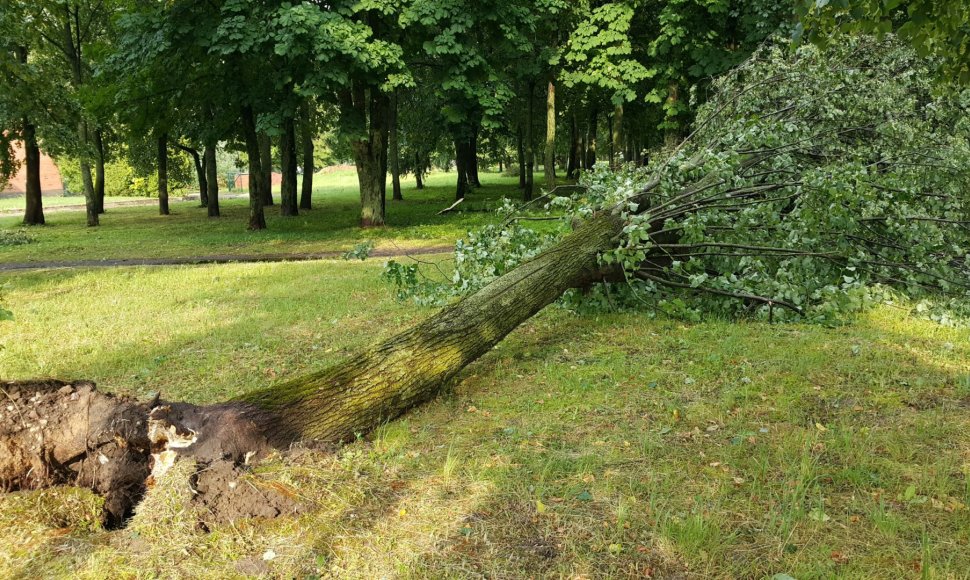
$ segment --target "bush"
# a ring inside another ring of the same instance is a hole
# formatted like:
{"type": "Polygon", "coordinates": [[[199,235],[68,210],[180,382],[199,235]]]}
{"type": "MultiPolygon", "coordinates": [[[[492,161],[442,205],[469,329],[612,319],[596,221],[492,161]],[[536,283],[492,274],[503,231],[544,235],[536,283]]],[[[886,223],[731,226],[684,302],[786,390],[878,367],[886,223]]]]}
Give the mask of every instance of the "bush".
{"type": "MultiPolygon", "coordinates": [[[[105,197],[125,196],[134,197],[157,197],[158,191],[158,185],[157,174],[139,175],[136,171],[124,158],[111,161],[105,164],[105,197]]],[[[58,164],[65,186],[65,195],[83,195],[83,190],[79,162],[72,158],[63,158],[58,160],[58,164]]],[[[170,171],[169,180],[169,195],[181,195],[187,190],[188,184],[186,180],[178,178],[180,171],[170,171]]],[[[176,162],[177,157],[173,155],[172,162],[176,162]]]]}

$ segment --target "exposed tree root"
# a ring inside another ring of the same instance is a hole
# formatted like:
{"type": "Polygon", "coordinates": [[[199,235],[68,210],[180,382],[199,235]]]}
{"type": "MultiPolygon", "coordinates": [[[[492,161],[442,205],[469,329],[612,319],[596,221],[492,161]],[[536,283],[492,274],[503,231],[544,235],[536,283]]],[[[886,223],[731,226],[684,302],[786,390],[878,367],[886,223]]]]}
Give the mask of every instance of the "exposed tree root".
{"type": "Polygon", "coordinates": [[[260,426],[267,416],[241,405],[231,404],[207,407],[153,401],[148,403],[98,392],[92,382],[41,381],[0,383],[0,489],[6,492],[35,489],[57,485],[71,485],[88,488],[104,497],[104,524],[108,527],[121,527],[149,487],[177,461],[194,461],[197,469],[190,482],[194,502],[202,505],[206,521],[219,522],[241,517],[272,517],[300,510],[298,503],[283,493],[249,484],[244,477],[250,466],[274,450],[260,426]]]}

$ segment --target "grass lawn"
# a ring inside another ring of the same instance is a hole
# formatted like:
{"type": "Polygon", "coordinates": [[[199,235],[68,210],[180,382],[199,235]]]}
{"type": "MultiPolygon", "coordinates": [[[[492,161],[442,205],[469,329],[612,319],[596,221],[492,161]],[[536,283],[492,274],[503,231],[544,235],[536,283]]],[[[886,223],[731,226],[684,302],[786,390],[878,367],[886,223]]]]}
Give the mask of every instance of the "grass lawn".
{"type": "MultiPolygon", "coordinates": [[[[312,508],[300,517],[217,526],[205,534],[196,527],[185,479],[172,477],[152,489],[128,528],[110,533],[97,528],[97,500],[88,493],[62,489],[7,495],[0,504],[0,570],[13,577],[237,577],[242,576],[371,578],[382,577],[619,577],[762,578],[784,573],[796,578],[966,578],[970,560],[970,332],[911,318],[902,310],[885,306],[842,328],[714,322],[686,324],[638,315],[579,316],[549,308],[474,365],[439,399],[333,454],[307,453],[269,463],[250,476],[248,483],[290,489],[312,508]]],[[[13,379],[46,375],[95,379],[104,388],[144,397],[157,390],[167,398],[209,403],[336,362],[352,351],[432,312],[396,302],[378,279],[378,260],[27,273],[0,277],[17,320],[0,325],[0,376],[13,379]]],[[[397,231],[456,231],[455,223],[431,225],[399,225],[397,231]]],[[[242,222],[232,217],[216,238],[226,244],[242,222]]],[[[346,208],[345,238],[351,238],[352,212],[346,208]]],[[[268,236],[288,235],[273,221],[268,236]]],[[[133,212],[135,224],[156,219],[133,212]]]]}
{"type": "MultiPolygon", "coordinates": [[[[220,205],[223,218],[210,220],[196,202],[171,202],[172,216],[159,216],[155,206],[108,209],[98,228],[85,228],[83,211],[49,214],[46,226],[27,229],[33,243],[14,246],[0,246],[0,262],[17,262],[164,257],[185,257],[219,254],[309,253],[349,249],[361,241],[372,240],[378,246],[412,248],[451,244],[466,232],[492,219],[492,214],[483,212],[454,213],[441,216],[435,215],[454,202],[454,173],[436,173],[429,177],[426,188],[418,192],[411,181],[404,184],[404,202],[387,202],[388,227],[363,230],[359,228],[360,201],[356,173],[344,172],[315,178],[319,185],[314,194],[314,210],[289,218],[280,217],[278,205],[266,209],[268,229],[261,232],[247,232],[248,200],[223,200],[220,205]]],[[[482,173],[483,188],[469,196],[465,208],[480,209],[504,197],[519,198],[517,179],[482,173]]],[[[19,229],[22,216],[0,217],[0,232],[19,229]]]]}

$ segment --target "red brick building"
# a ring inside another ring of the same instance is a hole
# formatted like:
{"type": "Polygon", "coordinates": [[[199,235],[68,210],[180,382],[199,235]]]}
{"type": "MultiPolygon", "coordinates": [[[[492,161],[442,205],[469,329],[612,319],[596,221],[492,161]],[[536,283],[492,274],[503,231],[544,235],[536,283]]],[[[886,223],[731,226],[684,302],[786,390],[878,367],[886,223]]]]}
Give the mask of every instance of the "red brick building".
{"type": "MultiPolygon", "coordinates": [[[[53,159],[41,151],[40,168],[41,187],[44,195],[56,194],[60,195],[64,193],[64,187],[60,173],[53,159]]],[[[9,195],[24,195],[26,186],[26,167],[21,163],[18,173],[13,177],[7,187],[0,194],[9,195]]],[[[23,148],[19,142],[15,142],[13,146],[17,160],[23,162],[24,157],[23,148]]]]}

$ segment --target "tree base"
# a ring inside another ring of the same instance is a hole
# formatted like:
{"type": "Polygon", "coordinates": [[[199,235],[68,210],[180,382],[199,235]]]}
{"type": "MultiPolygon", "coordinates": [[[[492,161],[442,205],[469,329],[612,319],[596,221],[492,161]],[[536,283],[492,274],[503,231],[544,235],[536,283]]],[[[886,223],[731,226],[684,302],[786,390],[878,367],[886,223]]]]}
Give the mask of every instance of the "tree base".
{"type": "Polygon", "coordinates": [[[90,489],[105,498],[103,524],[111,529],[123,526],[148,488],[165,475],[177,461],[194,461],[195,472],[187,483],[192,490],[194,503],[201,505],[207,522],[222,522],[251,517],[270,518],[303,510],[296,501],[274,489],[260,489],[241,481],[255,463],[286,443],[269,441],[262,433],[272,418],[240,403],[208,407],[152,401],[147,403],[97,392],[94,382],[37,381],[0,383],[4,404],[0,406],[0,490],[10,492],[43,488],[58,485],[73,485],[90,489]]]}

